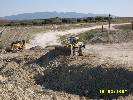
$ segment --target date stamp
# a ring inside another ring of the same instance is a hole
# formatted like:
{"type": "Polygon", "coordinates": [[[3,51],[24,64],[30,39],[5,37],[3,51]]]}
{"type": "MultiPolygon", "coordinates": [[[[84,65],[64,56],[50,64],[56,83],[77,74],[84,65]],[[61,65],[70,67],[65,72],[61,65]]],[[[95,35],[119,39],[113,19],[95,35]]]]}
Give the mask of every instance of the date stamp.
{"type": "Polygon", "coordinates": [[[98,92],[101,94],[124,94],[128,92],[128,90],[124,89],[115,89],[117,90],[110,89],[104,90],[106,89],[102,89],[98,92]]]}

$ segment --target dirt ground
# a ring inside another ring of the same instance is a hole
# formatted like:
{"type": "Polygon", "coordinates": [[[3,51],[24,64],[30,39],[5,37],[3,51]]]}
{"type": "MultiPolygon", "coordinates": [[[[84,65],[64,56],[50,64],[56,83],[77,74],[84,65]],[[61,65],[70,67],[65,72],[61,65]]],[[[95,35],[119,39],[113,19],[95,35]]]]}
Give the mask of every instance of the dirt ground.
{"type": "Polygon", "coordinates": [[[97,24],[101,24],[99,23],[91,23],[89,24],[71,24],[55,25],[54,24],[52,25],[36,26],[18,26],[4,27],[0,27],[0,32],[3,31],[1,38],[1,41],[2,45],[7,46],[9,46],[12,42],[22,40],[26,40],[26,42],[30,42],[28,41],[33,39],[34,36],[35,38],[37,34],[41,33],[52,32],[62,31],[78,28],[82,28],[94,26],[97,24]]]}
{"type": "Polygon", "coordinates": [[[99,56],[99,57],[101,60],[102,61],[107,61],[118,64],[124,64],[130,68],[131,71],[133,68],[132,64],[133,66],[132,58],[133,60],[133,43],[125,43],[117,44],[119,43],[115,44],[117,43],[113,44],[106,44],[102,45],[104,44],[92,45],[87,45],[87,51],[85,51],[86,53],[89,52],[94,53],[99,56]]]}
{"type": "MultiPolygon", "coordinates": [[[[53,40],[52,44],[57,43],[58,36],[56,31],[53,35],[52,32],[49,36],[49,34],[35,35],[39,37],[31,38],[30,41],[34,41],[36,39],[36,44],[31,46],[30,43],[34,43],[29,41],[29,45],[32,47],[29,49],[27,49],[21,52],[11,53],[7,53],[1,52],[0,55],[0,100],[78,100],[101,99],[108,99],[113,100],[111,99],[126,100],[133,100],[133,79],[132,81],[133,73],[133,64],[132,60],[133,56],[133,42],[115,43],[93,44],[87,44],[85,49],[83,50],[84,56],[75,56],[71,58],[65,55],[59,51],[54,49],[53,47],[42,48],[50,44],[46,43],[53,40]],[[105,90],[111,89],[115,90],[120,89],[125,89],[129,92],[122,94],[121,93],[115,94],[110,94],[106,93],[104,94],[100,94],[100,89],[105,90]],[[51,40],[47,40],[52,36],[55,36],[51,40]],[[47,35],[47,38],[43,38],[43,37],[47,35]],[[40,46],[36,46],[37,44],[41,44],[40,46]]],[[[88,28],[82,28],[81,30],[77,29],[76,30],[77,33],[88,30],[88,28]]],[[[95,27],[91,27],[92,30],[95,27]]],[[[69,31],[72,32],[74,31],[69,31]]],[[[65,34],[60,34],[63,35],[65,34]]]]}
{"type": "MultiPolygon", "coordinates": [[[[33,38],[28,41],[30,42],[26,44],[26,48],[28,49],[30,48],[38,45],[44,48],[47,46],[52,45],[59,45],[61,44],[60,41],[58,41],[59,36],[62,36],[68,34],[77,34],[87,31],[94,29],[101,28],[101,25],[94,25],[90,26],[90,25],[87,27],[85,27],[81,28],[83,27],[72,29],[71,29],[63,31],[64,30],[60,31],[51,31],[44,33],[40,33],[35,35],[34,38],[33,38]]],[[[130,24],[128,23],[125,23],[121,24],[112,24],[111,26],[111,30],[115,30],[114,26],[117,25],[121,25],[130,24]]],[[[108,25],[104,25],[104,28],[108,29],[108,25]]]]}

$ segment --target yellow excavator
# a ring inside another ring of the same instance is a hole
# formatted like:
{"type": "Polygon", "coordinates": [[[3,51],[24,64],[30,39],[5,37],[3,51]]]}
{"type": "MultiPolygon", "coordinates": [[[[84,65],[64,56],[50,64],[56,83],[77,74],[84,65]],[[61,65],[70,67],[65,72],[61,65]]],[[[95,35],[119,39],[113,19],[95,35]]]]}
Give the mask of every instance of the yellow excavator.
{"type": "Polygon", "coordinates": [[[20,51],[24,49],[25,47],[25,40],[21,40],[23,41],[17,41],[12,43],[11,46],[11,50],[14,51],[20,51]]]}
{"type": "Polygon", "coordinates": [[[79,41],[79,37],[70,37],[66,38],[63,42],[64,47],[71,48],[71,54],[73,57],[76,53],[77,51],[79,56],[83,56],[82,49],[83,48],[85,48],[85,44],[84,43],[79,41]]]}
{"type": "MultiPolygon", "coordinates": [[[[26,44],[25,40],[21,40],[23,41],[16,41],[11,43],[10,47],[6,47],[5,50],[7,52],[13,52],[22,51],[25,47],[25,42],[26,44]]],[[[1,38],[4,31],[5,31],[6,27],[0,32],[0,41],[1,43],[1,38]]]]}

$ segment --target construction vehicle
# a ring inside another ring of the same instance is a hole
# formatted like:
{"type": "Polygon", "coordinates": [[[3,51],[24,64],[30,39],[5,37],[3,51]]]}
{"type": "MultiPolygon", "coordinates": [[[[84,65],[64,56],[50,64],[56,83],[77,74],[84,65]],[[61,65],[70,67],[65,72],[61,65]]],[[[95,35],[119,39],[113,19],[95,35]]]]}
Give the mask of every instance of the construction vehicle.
{"type": "Polygon", "coordinates": [[[22,51],[25,47],[25,40],[21,40],[23,41],[17,41],[12,43],[11,46],[11,51],[15,52],[20,51],[22,51]]]}
{"type": "Polygon", "coordinates": [[[82,49],[83,48],[85,48],[85,44],[84,43],[79,41],[79,37],[70,37],[66,38],[63,42],[63,44],[65,48],[69,48],[71,51],[71,56],[74,56],[77,52],[79,56],[83,56],[82,49]]]}
{"type": "Polygon", "coordinates": [[[63,42],[63,44],[67,47],[72,47],[70,46],[77,48],[81,47],[82,49],[82,47],[85,48],[85,44],[84,43],[79,41],[79,37],[70,37],[66,38],[63,42]]]}
{"type": "MultiPolygon", "coordinates": [[[[25,40],[23,40],[21,41],[12,42],[10,46],[11,47],[6,47],[5,50],[7,52],[13,52],[22,51],[25,47],[25,40]]],[[[1,39],[2,35],[6,28],[6,26],[0,33],[0,42],[2,42],[1,39]]]]}

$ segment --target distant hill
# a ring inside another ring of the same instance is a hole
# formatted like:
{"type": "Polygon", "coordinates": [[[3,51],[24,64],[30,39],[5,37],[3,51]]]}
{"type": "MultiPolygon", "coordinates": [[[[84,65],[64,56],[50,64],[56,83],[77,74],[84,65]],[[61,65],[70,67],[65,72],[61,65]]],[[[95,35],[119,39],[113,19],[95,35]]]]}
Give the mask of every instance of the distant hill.
{"type": "Polygon", "coordinates": [[[70,12],[38,12],[34,13],[26,13],[15,15],[8,16],[2,17],[0,19],[16,20],[22,20],[37,19],[44,19],[56,17],[67,18],[78,18],[87,17],[102,16],[106,16],[106,14],[96,14],[90,13],[86,14],[82,13],[70,12]]]}

